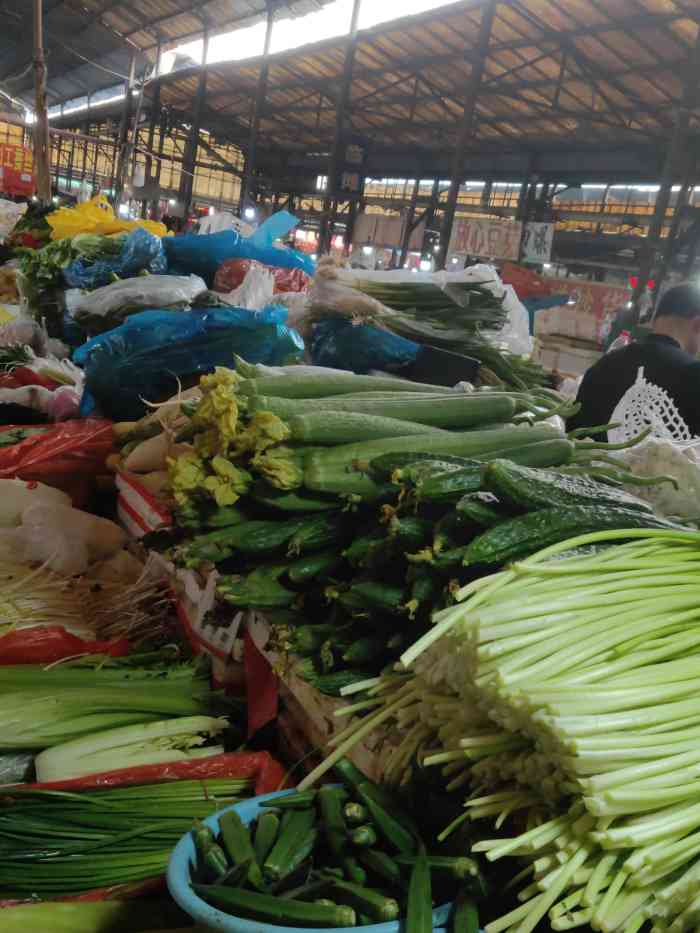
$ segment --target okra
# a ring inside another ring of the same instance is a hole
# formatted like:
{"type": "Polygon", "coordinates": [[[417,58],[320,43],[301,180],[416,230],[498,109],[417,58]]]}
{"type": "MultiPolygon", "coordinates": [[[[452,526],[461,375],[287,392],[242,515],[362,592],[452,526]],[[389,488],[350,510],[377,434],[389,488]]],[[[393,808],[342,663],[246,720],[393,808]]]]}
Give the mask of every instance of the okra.
{"type": "Polygon", "coordinates": [[[350,834],[350,839],[353,845],[359,847],[369,847],[375,845],[377,841],[377,835],[374,829],[371,825],[362,825],[352,830],[350,834]]]}
{"type": "Polygon", "coordinates": [[[479,917],[478,910],[474,902],[465,891],[461,891],[458,895],[455,904],[452,925],[452,933],[478,933],[479,927],[479,917]]]}
{"type": "Polygon", "coordinates": [[[389,922],[396,919],[399,914],[399,905],[397,901],[369,888],[351,882],[341,881],[334,881],[331,885],[331,891],[338,899],[347,902],[358,911],[367,915],[378,922],[389,922]]]}
{"type": "Polygon", "coordinates": [[[358,851],[358,858],[365,868],[382,880],[395,887],[401,885],[402,880],[400,867],[392,857],[379,849],[369,848],[358,851]]]}
{"type": "Polygon", "coordinates": [[[313,808],[287,811],[283,816],[278,837],[273,847],[262,866],[265,878],[270,882],[277,882],[288,874],[288,866],[292,861],[300,839],[306,836],[313,826],[316,816],[313,808]]]}
{"type": "Polygon", "coordinates": [[[432,896],[430,871],[424,847],[421,844],[421,849],[412,868],[409,886],[407,902],[406,933],[432,933],[432,896]]]}
{"type": "Polygon", "coordinates": [[[316,790],[303,791],[305,792],[291,794],[281,797],[274,798],[268,802],[262,802],[261,807],[273,807],[280,810],[293,809],[306,809],[310,807],[314,804],[316,797],[316,790]]]}
{"type": "Polygon", "coordinates": [[[350,802],[345,805],[343,813],[347,822],[353,825],[359,825],[365,822],[367,818],[367,809],[362,805],[355,802],[350,802]]]}
{"type": "Polygon", "coordinates": [[[254,853],[259,866],[262,865],[269,854],[275,842],[279,830],[280,822],[279,818],[276,813],[268,812],[262,812],[258,818],[256,828],[254,840],[254,853]]]}
{"type": "Polygon", "coordinates": [[[356,919],[355,911],[350,907],[344,906],[330,907],[297,900],[252,892],[223,886],[193,884],[193,889],[197,895],[221,910],[229,914],[275,925],[291,925],[299,927],[329,928],[334,927],[350,927],[355,925],[356,919]]]}
{"type": "MultiPolygon", "coordinates": [[[[443,872],[461,881],[478,876],[478,866],[474,860],[466,856],[460,857],[427,855],[428,864],[431,871],[443,872]]],[[[398,864],[413,867],[420,856],[397,855],[395,859],[398,864]]]]}
{"type": "Polygon", "coordinates": [[[243,823],[239,815],[233,810],[229,810],[220,817],[219,826],[223,841],[229,859],[235,866],[245,861],[250,861],[247,877],[250,884],[258,890],[264,890],[263,877],[256,859],[248,828],[243,823]]]}

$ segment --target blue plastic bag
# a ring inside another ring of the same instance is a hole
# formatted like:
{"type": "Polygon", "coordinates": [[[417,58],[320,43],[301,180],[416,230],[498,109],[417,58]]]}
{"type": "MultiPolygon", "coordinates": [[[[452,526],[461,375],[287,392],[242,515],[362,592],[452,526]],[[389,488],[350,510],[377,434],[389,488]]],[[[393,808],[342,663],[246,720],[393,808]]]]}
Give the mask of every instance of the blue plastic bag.
{"type": "Polygon", "coordinates": [[[86,258],[78,258],[62,271],[66,285],[71,288],[94,289],[107,285],[112,281],[114,273],[121,278],[133,276],[145,271],[154,274],[162,274],[166,272],[167,262],[162,239],[141,228],[137,228],[126,236],[120,254],[110,259],[99,260],[94,262],[86,258]]]}
{"type": "Polygon", "coordinates": [[[201,276],[211,288],[217,270],[222,263],[231,259],[245,259],[256,260],[269,266],[287,268],[299,268],[312,277],[315,272],[315,264],[308,255],[286,248],[273,246],[274,240],[284,235],[299,221],[287,211],[280,211],[270,217],[248,238],[242,237],[238,232],[231,230],[205,235],[184,235],[163,239],[169,271],[175,274],[196,274],[201,276]]]}
{"type": "Polygon", "coordinates": [[[85,415],[96,407],[105,415],[115,420],[137,420],[148,410],[143,400],[161,401],[177,393],[180,381],[214,370],[217,365],[234,369],[234,353],[253,363],[279,365],[300,357],[304,349],[303,340],[297,332],[286,326],[286,308],[271,305],[258,313],[238,308],[218,308],[178,312],[151,310],[132,315],[124,324],[89,341],[73,353],[73,362],[84,367],[86,378],[81,414],[85,415]]]}
{"type": "Polygon", "coordinates": [[[359,375],[375,370],[392,371],[414,362],[420,349],[419,345],[404,338],[369,325],[353,325],[350,321],[334,318],[319,322],[314,325],[311,349],[312,361],[314,365],[351,370],[359,375]]]}

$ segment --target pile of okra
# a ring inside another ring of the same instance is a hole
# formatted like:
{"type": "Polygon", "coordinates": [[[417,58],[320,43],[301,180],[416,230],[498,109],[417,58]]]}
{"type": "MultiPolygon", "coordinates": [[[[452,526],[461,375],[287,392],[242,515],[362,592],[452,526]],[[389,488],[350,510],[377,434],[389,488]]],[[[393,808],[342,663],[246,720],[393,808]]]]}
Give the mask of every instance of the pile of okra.
{"type": "Polygon", "coordinates": [[[477,933],[479,917],[473,897],[484,890],[477,864],[470,858],[431,854],[411,817],[397,809],[394,799],[368,779],[345,758],[335,768],[343,784],[277,797],[264,803],[256,820],[246,826],[234,809],[221,815],[218,836],[201,823],[192,830],[197,856],[191,883],[196,894],[218,909],[234,916],[275,925],[320,928],[365,926],[404,919],[407,933],[428,933],[433,930],[433,905],[452,903],[450,923],[455,933],[477,933]]]}

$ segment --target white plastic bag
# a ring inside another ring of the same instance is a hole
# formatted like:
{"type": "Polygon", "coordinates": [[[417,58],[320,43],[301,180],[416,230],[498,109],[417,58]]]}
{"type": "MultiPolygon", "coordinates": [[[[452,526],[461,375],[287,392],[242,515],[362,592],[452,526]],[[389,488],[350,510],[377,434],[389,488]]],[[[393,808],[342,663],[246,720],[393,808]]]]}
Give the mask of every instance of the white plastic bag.
{"type": "Polygon", "coordinates": [[[221,300],[233,306],[254,311],[259,311],[271,304],[278,303],[273,299],[274,289],[274,278],[272,272],[266,267],[259,263],[252,263],[242,283],[235,289],[227,293],[220,295],[221,300]]]}
{"type": "Polygon", "coordinates": [[[130,313],[142,309],[187,308],[195,298],[207,291],[206,283],[198,276],[145,275],[119,281],[87,293],[74,289],[66,291],[66,307],[78,323],[88,323],[92,320],[97,322],[109,319],[110,323],[118,323],[130,313]]]}
{"type": "Polygon", "coordinates": [[[26,213],[28,206],[26,203],[17,203],[4,199],[0,199],[0,239],[4,240],[12,231],[21,217],[26,213]]]}

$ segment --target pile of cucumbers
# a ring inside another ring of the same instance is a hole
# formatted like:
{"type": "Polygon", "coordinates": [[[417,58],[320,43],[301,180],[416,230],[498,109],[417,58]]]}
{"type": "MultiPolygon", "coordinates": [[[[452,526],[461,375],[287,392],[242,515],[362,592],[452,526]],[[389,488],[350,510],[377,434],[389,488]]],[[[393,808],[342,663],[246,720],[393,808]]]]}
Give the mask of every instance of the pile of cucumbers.
{"type": "Polygon", "coordinates": [[[201,509],[180,515],[177,529],[166,534],[169,557],[185,567],[219,570],[217,593],[226,606],[264,611],[273,625],[272,648],[293,658],[295,671],[323,694],[338,695],[342,688],[373,677],[390,665],[429,627],[432,612],[451,604],[455,590],[485,573],[576,535],[608,529],[676,527],[656,517],[647,503],[606,482],[560,469],[533,468],[505,459],[482,461],[417,452],[383,454],[366,463],[355,464],[382,492],[374,502],[340,500],[335,496],[311,496],[300,493],[248,495],[233,507],[201,509]]]}
{"type": "Polygon", "coordinates": [[[433,904],[453,904],[451,922],[454,933],[477,933],[478,917],[475,899],[486,891],[477,863],[472,858],[430,854],[415,822],[383,791],[344,758],[335,768],[342,783],[275,798],[266,803],[257,819],[246,826],[234,810],[226,811],[219,820],[219,835],[198,823],[192,833],[197,855],[192,884],[195,893],[218,909],[237,917],[291,927],[354,927],[404,920],[407,933],[431,933],[433,904]]]}

